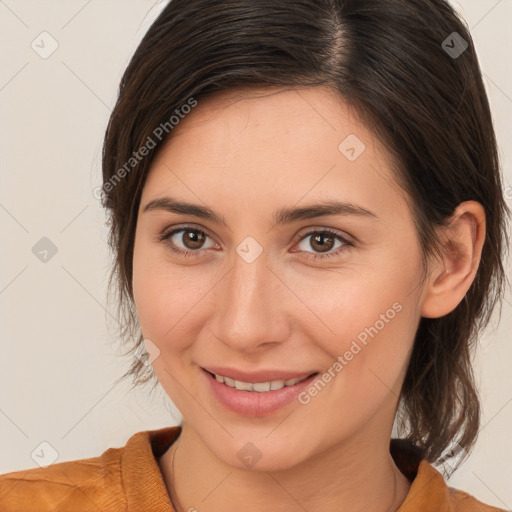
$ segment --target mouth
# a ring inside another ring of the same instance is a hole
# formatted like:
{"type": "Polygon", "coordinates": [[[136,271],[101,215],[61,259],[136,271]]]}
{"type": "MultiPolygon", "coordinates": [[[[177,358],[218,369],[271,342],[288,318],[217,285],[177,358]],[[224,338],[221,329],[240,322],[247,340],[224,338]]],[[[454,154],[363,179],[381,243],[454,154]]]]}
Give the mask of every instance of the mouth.
{"type": "MultiPolygon", "coordinates": [[[[212,371],[201,368],[201,373],[204,377],[214,402],[231,412],[248,417],[257,417],[268,416],[282,409],[286,406],[295,407],[304,407],[298,398],[305,389],[310,386],[319,374],[319,372],[305,374],[288,379],[275,379],[264,381],[258,379],[254,382],[241,381],[212,371]]],[[[277,371],[272,373],[276,375],[277,371]]]]}
{"type": "Polygon", "coordinates": [[[202,368],[203,370],[218,382],[232,388],[242,391],[262,393],[279,390],[285,387],[290,387],[318,374],[318,372],[315,372],[298,377],[289,379],[281,379],[269,380],[261,382],[250,382],[234,379],[220,374],[214,373],[202,368]]]}

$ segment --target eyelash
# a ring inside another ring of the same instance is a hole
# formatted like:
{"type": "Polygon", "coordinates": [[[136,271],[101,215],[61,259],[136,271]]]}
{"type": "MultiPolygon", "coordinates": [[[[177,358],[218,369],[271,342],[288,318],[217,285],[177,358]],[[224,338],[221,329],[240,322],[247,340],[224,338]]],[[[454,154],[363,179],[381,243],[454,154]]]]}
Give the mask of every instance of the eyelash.
{"type": "MultiPolygon", "coordinates": [[[[323,260],[332,257],[337,256],[354,245],[351,242],[339,234],[339,233],[328,228],[319,229],[310,231],[302,235],[296,243],[297,244],[301,242],[305,239],[314,234],[329,235],[343,243],[344,244],[334,252],[326,253],[313,253],[305,251],[308,255],[305,259],[316,260],[323,260]]],[[[185,257],[190,257],[201,251],[201,248],[195,251],[185,250],[175,246],[169,239],[176,233],[184,231],[188,231],[200,233],[208,237],[210,236],[202,230],[191,226],[182,226],[167,232],[165,232],[157,236],[157,241],[167,243],[169,247],[172,251],[185,257]]],[[[302,251],[294,251],[298,253],[302,251]]]]}

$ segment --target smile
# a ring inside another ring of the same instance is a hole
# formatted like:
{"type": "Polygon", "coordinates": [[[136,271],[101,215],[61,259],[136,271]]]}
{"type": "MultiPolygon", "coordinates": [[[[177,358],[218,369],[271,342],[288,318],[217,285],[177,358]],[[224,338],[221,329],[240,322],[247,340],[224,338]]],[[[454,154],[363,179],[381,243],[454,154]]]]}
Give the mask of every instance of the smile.
{"type": "Polygon", "coordinates": [[[294,376],[291,371],[263,371],[258,375],[245,374],[245,380],[234,379],[235,372],[239,378],[244,376],[243,372],[232,369],[228,369],[225,373],[231,373],[231,377],[202,368],[201,373],[204,377],[206,385],[215,401],[224,408],[232,412],[249,417],[258,417],[270,415],[287,406],[300,406],[297,396],[307,388],[318,377],[318,372],[303,374],[296,372],[294,376]],[[265,378],[271,378],[271,380],[262,380],[265,378]],[[287,377],[279,379],[275,377],[287,377]]]}
{"type": "Polygon", "coordinates": [[[256,392],[261,393],[276,390],[295,385],[310,377],[312,375],[305,375],[302,377],[294,378],[286,380],[274,380],[263,382],[254,383],[250,382],[245,382],[233,379],[226,376],[219,375],[214,373],[208,372],[210,375],[214,376],[217,381],[230,387],[242,391],[256,392]]]}

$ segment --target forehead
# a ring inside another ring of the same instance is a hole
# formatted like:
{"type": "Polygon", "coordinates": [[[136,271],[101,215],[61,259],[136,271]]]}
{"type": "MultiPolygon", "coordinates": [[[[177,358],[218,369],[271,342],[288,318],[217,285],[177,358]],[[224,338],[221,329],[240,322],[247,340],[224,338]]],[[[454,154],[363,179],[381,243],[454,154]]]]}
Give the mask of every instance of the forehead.
{"type": "MultiPolygon", "coordinates": [[[[267,129],[275,127],[271,132],[288,128],[292,129],[295,134],[321,127],[336,131],[340,128],[340,120],[346,128],[351,127],[366,138],[371,134],[360,120],[356,110],[347,103],[340,94],[327,87],[275,87],[248,86],[229,89],[199,100],[197,106],[176,125],[166,143],[172,145],[175,139],[188,135],[206,133],[213,125],[217,128],[223,124],[229,124],[234,127],[238,124],[240,128],[248,128],[248,116],[254,118],[251,124],[253,128],[260,126],[267,129]],[[296,123],[298,117],[302,122],[296,123]]],[[[259,132],[264,135],[263,129],[259,132]]]]}
{"type": "Polygon", "coordinates": [[[216,194],[214,201],[233,200],[233,195],[244,195],[255,203],[272,200],[296,203],[302,199],[334,198],[339,190],[338,198],[369,203],[389,201],[390,186],[399,193],[391,169],[392,162],[388,153],[376,136],[360,120],[355,110],[338,94],[326,87],[292,88],[260,88],[252,87],[229,90],[198,101],[197,106],[181,120],[155,158],[143,193],[152,195],[186,187],[184,193],[190,198],[210,199],[216,194]],[[191,186],[197,196],[191,195],[191,186]]]}

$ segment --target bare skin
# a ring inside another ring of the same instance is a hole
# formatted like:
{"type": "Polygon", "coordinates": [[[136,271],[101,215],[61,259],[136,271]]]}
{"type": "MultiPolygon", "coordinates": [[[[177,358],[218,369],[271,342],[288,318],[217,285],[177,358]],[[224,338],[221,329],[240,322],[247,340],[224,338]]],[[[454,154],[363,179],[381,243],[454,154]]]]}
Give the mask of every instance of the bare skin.
{"type": "Polygon", "coordinates": [[[170,139],[155,159],[142,193],[134,249],[133,280],[135,301],[143,334],[160,351],[151,364],[162,386],[183,416],[183,433],[158,461],[172,500],[179,512],[192,510],[213,512],[258,511],[395,511],[406,498],[411,484],[395,465],[388,449],[400,392],[420,317],[440,317],[452,311],[464,296],[474,278],[479,263],[485,231],[485,218],[482,206],[474,202],[461,203],[442,239],[456,243],[456,249],[447,250],[442,260],[429,260],[427,277],[424,281],[420,247],[405,192],[396,184],[388,151],[339,96],[324,87],[297,89],[258,89],[233,91],[202,101],[174,130],[170,139]],[[304,404],[296,400],[268,416],[253,418],[228,410],[213,397],[201,366],[220,365],[246,370],[275,369],[325,373],[371,325],[378,331],[351,357],[321,391],[304,404]],[[371,215],[349,213],[302,219],[272,227],[274,211],[337,200],[370,211],[371,215]],[[166,196],[209,208],[225,219],[226,225],[192,215],[159,209],[143,211],[149,201],[166,196]],[[249,235],[264,250],[250,264],[235,250],[249,235]],[[250,442],[262,457],[250,469],[237,454],[250,442]],[[204,232],[204,243],[189,243],[185,237],[196,230],[204,232]],[[190,227],[161,242],[157,235],[185,225],[190,227]],[[343,238],[326,234],[324,248],[314,240],[327,228],[343,238]],[[172,245],[191,253],[186,257],[171,250],[172,245]],[[348,148],[338,146],[352,133],[348,148]],[[322,254],[331,254],[323,259],[311,259],[322,254]]]}

